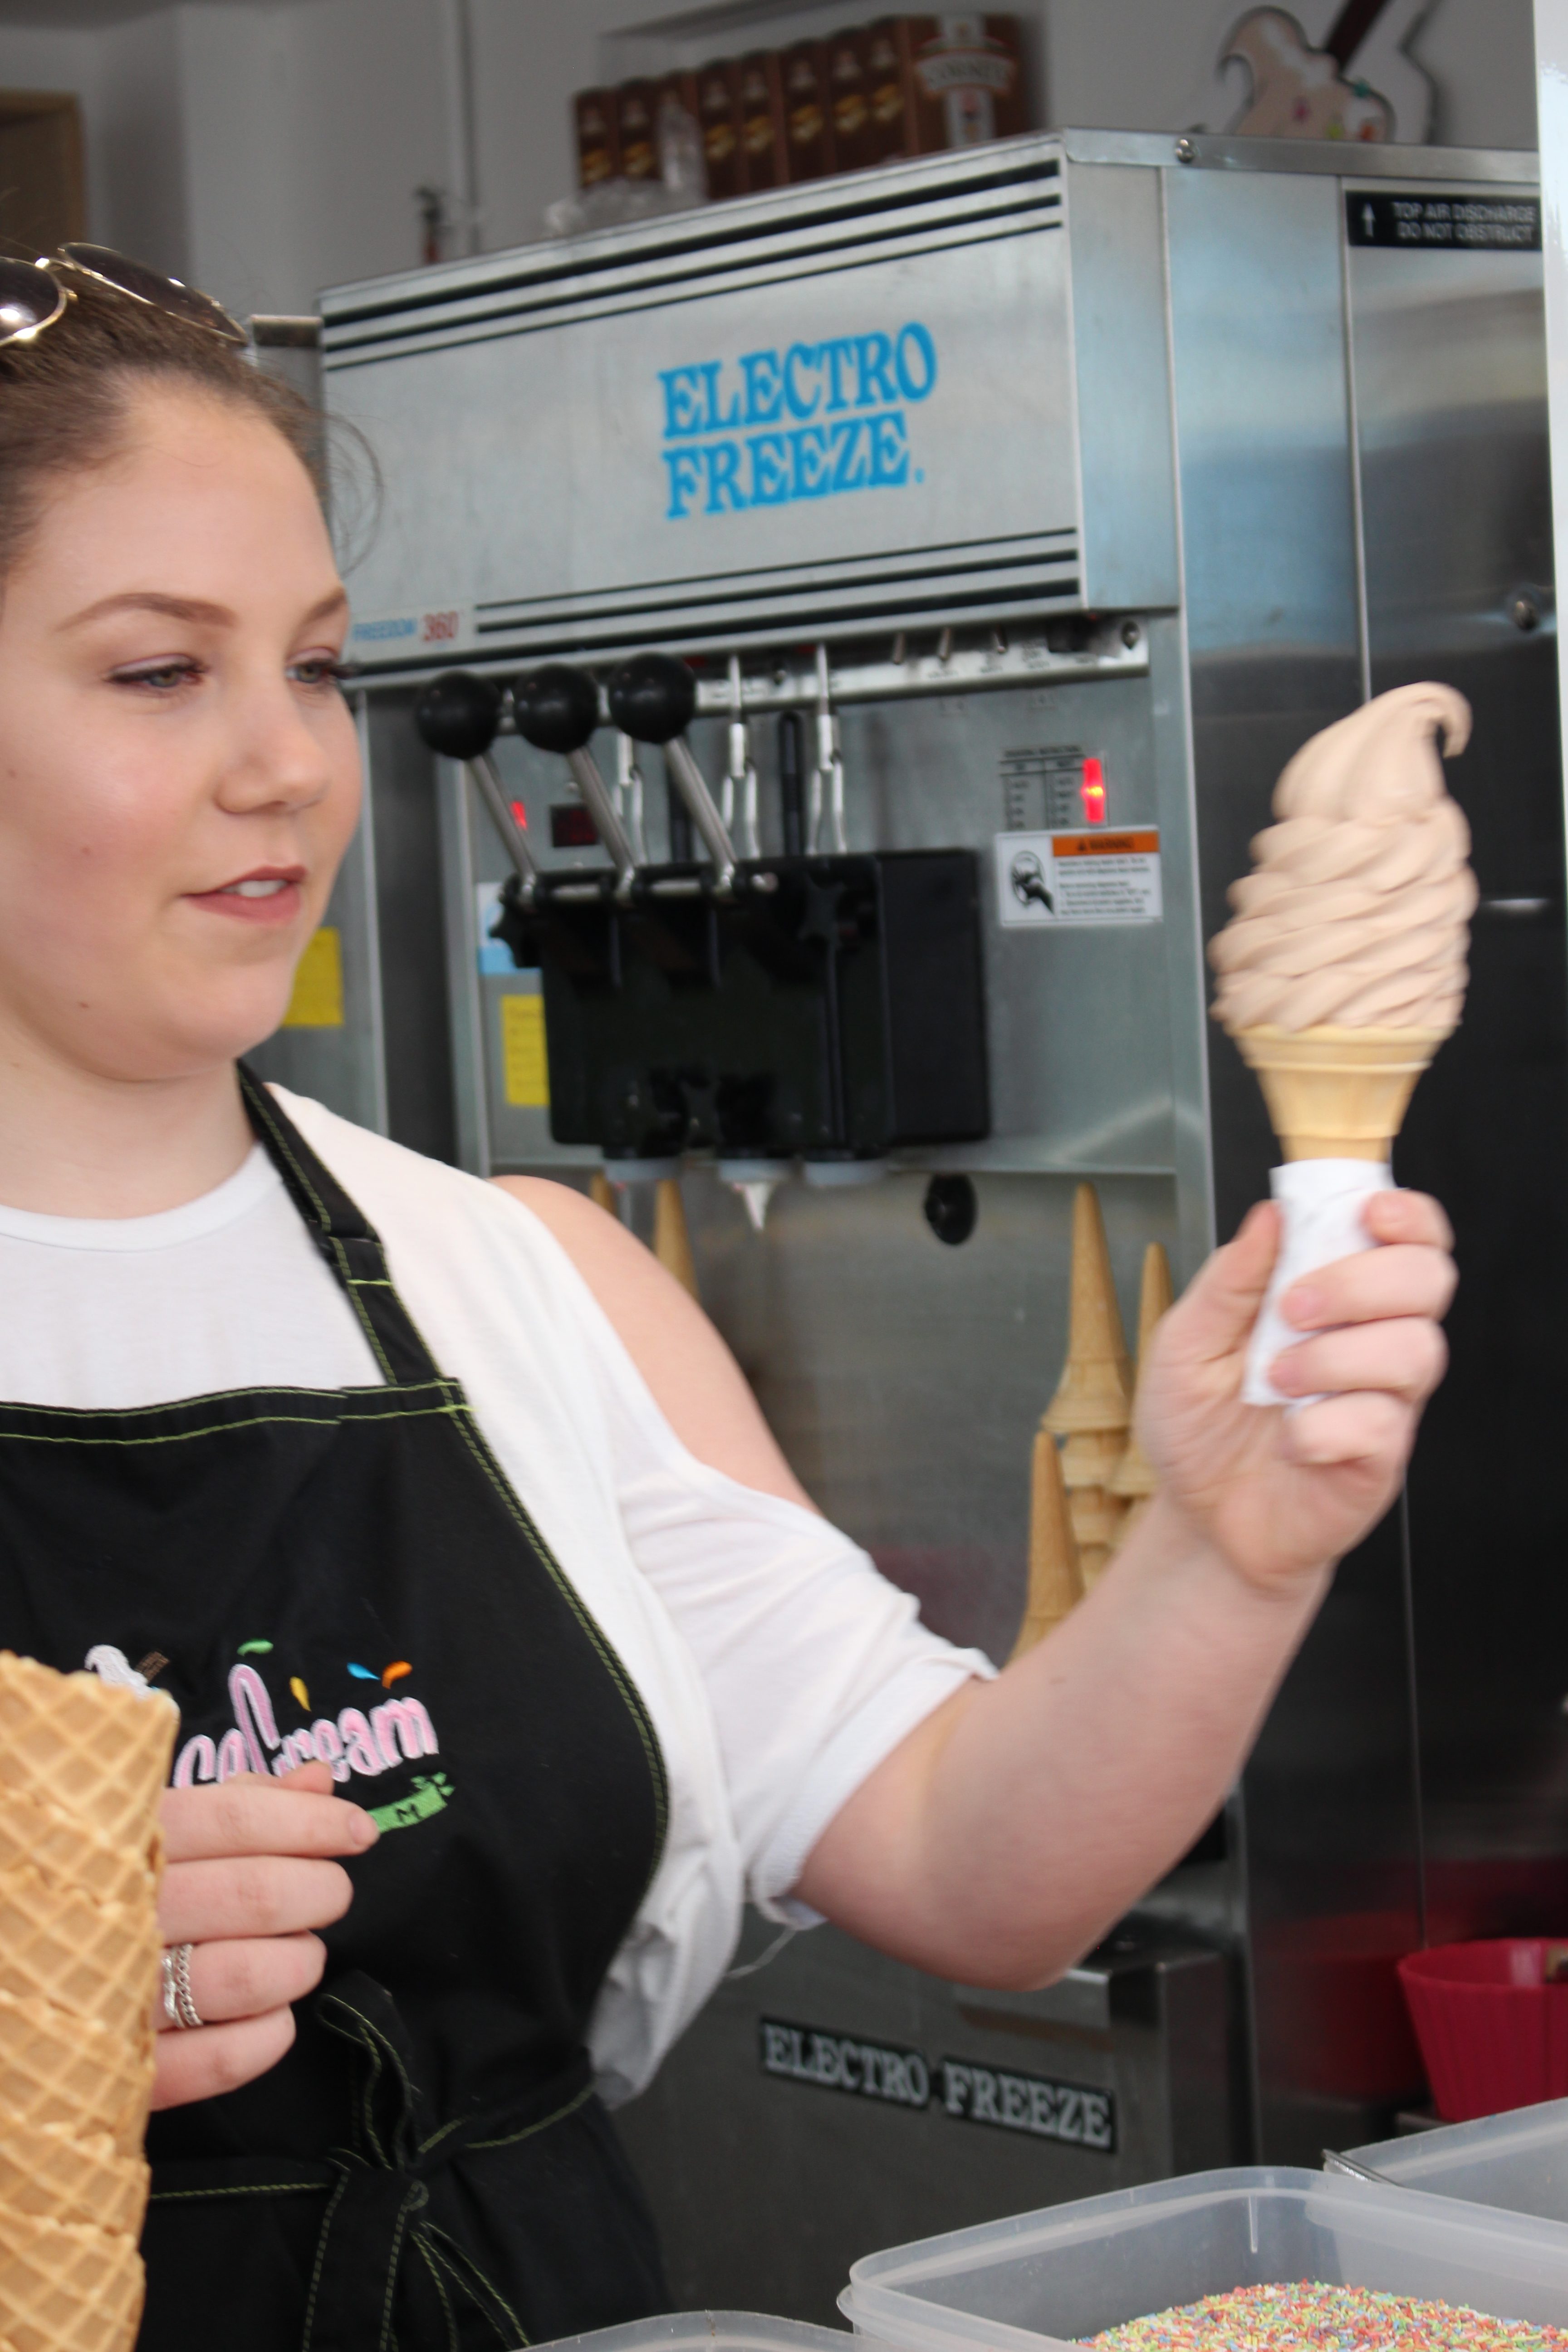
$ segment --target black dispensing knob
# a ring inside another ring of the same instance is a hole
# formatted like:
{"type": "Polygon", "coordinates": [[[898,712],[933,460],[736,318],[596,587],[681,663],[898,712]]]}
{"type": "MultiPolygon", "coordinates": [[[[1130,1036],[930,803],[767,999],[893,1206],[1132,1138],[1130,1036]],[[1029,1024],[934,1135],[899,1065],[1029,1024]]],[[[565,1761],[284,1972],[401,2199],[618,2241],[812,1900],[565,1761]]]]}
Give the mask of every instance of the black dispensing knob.
{"type": "Polygon", "coordinates": [[[514,714],[519,733],[536,749],[567,757],[588,744],[598,724],[598,692],[594,681],[584,672],[562,664],[550,664],[519,680],[514,690],[514,714]]]}
{"type": "Polygon", "coordinates": [[[473,762],[489,751],[498,731],[501,712],[501,693],[492,680],[456,669],[442,674],[422,691],[414,712],[416,729],[428,748],[447,758],[465,762],[473,762]]]}
{"type": "Polygon", "coordinates": [[[697,685],[692,671],[679,658],[649,651],[630,658],[613,674],[608,689],[610,711],[616,727],[636,740],[661,746],[682,735],[697,709],[697,685]]]}

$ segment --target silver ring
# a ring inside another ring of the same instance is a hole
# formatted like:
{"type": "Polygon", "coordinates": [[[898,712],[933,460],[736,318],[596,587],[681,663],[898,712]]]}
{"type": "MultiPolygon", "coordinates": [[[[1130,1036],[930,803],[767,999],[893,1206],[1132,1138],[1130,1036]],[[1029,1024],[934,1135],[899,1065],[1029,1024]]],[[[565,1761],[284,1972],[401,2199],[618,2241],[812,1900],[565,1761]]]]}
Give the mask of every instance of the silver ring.
{"type": "Polygon", "coordinates": [[[161,1959],[163,2007],[170,2026],[176,2029],[199,2028],[205,2022],[195,2006],[191,1986],[190,1967],[194,1947],[189,1941],[163,1949],[161,1959]]]}

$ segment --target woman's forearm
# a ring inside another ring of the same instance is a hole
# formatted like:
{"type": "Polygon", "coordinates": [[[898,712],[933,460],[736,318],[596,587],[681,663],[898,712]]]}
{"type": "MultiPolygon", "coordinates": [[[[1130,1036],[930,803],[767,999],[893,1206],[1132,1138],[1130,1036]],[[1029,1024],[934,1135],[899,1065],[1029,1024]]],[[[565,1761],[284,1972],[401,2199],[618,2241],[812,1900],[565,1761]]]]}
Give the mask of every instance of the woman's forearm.
{"type": "Polygon", "coordinates": [[[1158,1497],[1107,1575],[1069,1618],[994,1684],[969,1686],[893,1753],[847,1804],[813,1851],[798,1893],[847,1931],[931,1972],[957,1979],[1020,1987],[1047,1983],[1087,1950],[1140,1894],[1176,1861],[1222,1802],[1280,1679],[1326,1591],[1331,1570],[1268,1591],[1248,1582],[1169,1505],[1158,1497]]]}

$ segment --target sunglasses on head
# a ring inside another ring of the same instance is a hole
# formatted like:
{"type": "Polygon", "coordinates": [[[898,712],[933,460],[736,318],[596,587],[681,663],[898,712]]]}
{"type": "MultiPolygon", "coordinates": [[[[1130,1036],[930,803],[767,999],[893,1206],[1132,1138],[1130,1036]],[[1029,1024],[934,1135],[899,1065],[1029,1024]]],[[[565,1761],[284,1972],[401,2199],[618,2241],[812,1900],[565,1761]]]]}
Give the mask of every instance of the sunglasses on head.
{"type": "Polygon", "coordinates": [[[230,345],[247,345],[247,333],[230,314],[211,298],[110,248],[87,243],[69,243],[50,257],[31,263],[0,258],[0,350],[10,344],[33,342],[63,316],[73,298],[69,281],[73,277],[157,310],[230,345]]]}

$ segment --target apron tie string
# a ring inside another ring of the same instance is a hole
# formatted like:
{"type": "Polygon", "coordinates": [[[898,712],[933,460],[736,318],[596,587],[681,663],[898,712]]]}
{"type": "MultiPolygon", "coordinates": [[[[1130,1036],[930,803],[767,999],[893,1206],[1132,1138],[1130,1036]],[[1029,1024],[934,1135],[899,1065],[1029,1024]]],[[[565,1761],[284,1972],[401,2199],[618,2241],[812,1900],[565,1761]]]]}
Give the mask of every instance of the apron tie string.
{"type": "Polygon", "coordinates": [[[529,2339],[519,2317],[480,2267],[446,2231],[426,2218],[430,2176],[463,2153],[513,2144],[562,2120],[593,2095],[587,2055],[580,2053],[566,2069],[505,2110],[486,2109],[418,2137],[418,2099],[406,2030],[392,1997],[363,1971],[350,1971],[318,1996],[314,2007],[320,2023],[346,2042],[353,2057],[353,2147],[332,2149],[324,2160],[249,2158],[158,2165],[154,2174],[154,2199],[315,2191],[327,2194],[309,2290],[300,2352],[393,2352],[397,2341],[461,2352],[460,2313],[469,2307],[492,2333],[500,2352],[517,2352],[529,2339]]]}

